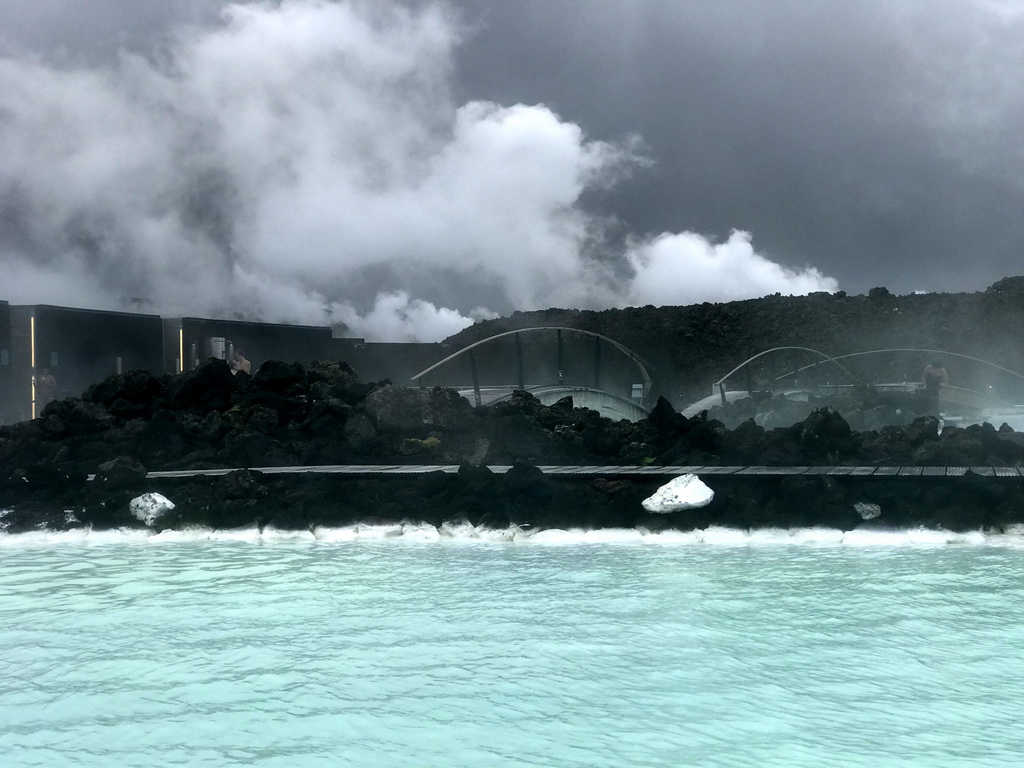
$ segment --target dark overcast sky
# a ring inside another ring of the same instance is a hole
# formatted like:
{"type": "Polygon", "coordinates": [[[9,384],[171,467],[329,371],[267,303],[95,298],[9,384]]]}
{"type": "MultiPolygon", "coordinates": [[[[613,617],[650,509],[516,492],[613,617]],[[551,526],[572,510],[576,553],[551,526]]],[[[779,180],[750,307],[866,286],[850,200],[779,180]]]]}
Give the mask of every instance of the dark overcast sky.
{"type": "MultiPolygon", "coordinates": [[[[585,139],[625,146],[634,139],[647,162],[631,163],[631,177],[604,191],[585,184],[583,207],[615,220],[603,242],[619,270],[648,263],[621,256],[633,242],[653,243],[659,234],[692,232],[723,244],[734,230],[748,231],[757,254],[795,271],[815,268],[852,294],[883,284],[895,292],[979,290],[1003,276],[1024,273],[1024,153],[1017,130],[1024,120],[1024,0],[850,0],[832,3],[788,0],[451,0],[447,5],[462,25],[446,86],[430,80],[456,107],[473,101],[544,106],[582,129],[585,139]]],[[[0,57],[65,69],[114,67],[120,50],[138,51],[157,63],[183,29],[214,30],[224,25],[220,0],[6,0],[0,4],[0,57]]],[[[468,312],[472,290],[461,290],[459,302],[443,293],[460,280],[439,255],[436,287],[419,278],[424,300],[468,312]]],[[[472,301],[504,312],[530,291],[498,290],[514,278],[498,271],[472,301]]],[[[390,274],[386,254],[351,277],[371,295],[373,281],[390,274]]],[[[31,231],[33,245],[4,258],[38,259],[42,225],[31,231]]],[[[534,302],[575,301],[533,287],[534,302]]],[[[630,288],[614,301],[645,301],[643,290],[630,288]]],[[[122,67],[119,88],[131,103],[130,78],[122,67]]],[[[168,73],[181,63],[181,48],[170,65],[153,65],[168,73]]],[[[5,173],[24,189],[26,180],[11,169],[5,173]]],[[[645,284],[657,286],[659,272],[651,268],[645,284]]],[[[395,281],[376,290],[409,289],[395,281]]],[[[561,203],[554,194],[545,218],[561,203]]],[[[428,40],[429,24],[416,32],[428,40]]]]}
{"type": "Polygon", "coordinates": [[[603,202],[635,232],[692,230],[722,238],[733,228],[749,229],[760,252],[786,265],[814,264],[854,293],[881,284],[899,291],[976,289],[1004,275],[1024,272],[1024,199],[1016,125],[1020,124],[1019,78],[1024,28],[1017,3],[733,1],[593,0],[530,1],[477,0],[459,3],[477,30],[460,52],[460,83],[467,96],[510,102],[544,102],[597,138],[615,138],[634,131],[644,138],[653,165],[603,202]]]}

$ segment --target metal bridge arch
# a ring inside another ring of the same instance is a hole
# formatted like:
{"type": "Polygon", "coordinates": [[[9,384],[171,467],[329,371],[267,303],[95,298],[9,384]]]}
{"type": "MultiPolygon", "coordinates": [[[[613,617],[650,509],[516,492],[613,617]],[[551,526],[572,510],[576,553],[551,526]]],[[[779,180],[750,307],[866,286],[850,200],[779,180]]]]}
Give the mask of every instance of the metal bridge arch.
{"type": "MultiPolygon", "coordinates": [[[[822,359],[796,368],[791,371],[775,377],[775,381],[822,365],[832,363],[841,369],[855,381],[858,377],[838,361],[873,355],[890,354],[914,354],[949,357],[971,361],[1024,381],[1024,375],[989,361],[969,355],[943,350],[916,348],[892,348],[862,351],[831,356],[812,348],[796,346],[782,346],[763,351],[747,359],[715,382],[712,388],[712,395],[720,394],[724,405],[726,401],[725,381],[757,359],[776,352],[791,350],[808,352],[822,359]]],[[[951,389],[978,396],[1006,406],[1010,404],[988,392],[978,392],[960,387],[951,387],[951,389]]]]}
{"type": "Polygon", "coordinates": [[[735,374],[753,362],[761,358],[774,353],[786,351],[796,351],[807,352],[818,356],[821,361],[796,369],[796,371],[802,371],[815,366],[830,362],[836,365],[852,378],[856,378],[847,368],[838,362],[838,358],[830,356],[823,352],[812,348],[800,346],[781,346],[765,350],[754,355],[742,362],[722,377],[712,385],[712,394],[721,393],[723,405],[726,399],[725,392],[725,382],[735,374]]]}
{"type": "Polygon", "coordinates": [[[657,371],[653,366],[637,353],[619,342],[602,334],[577,328],[554,326],[541,326],[517,329],[496,334],[471,344],[448,356],[412,377],[420,386],[424,386],[423,377],[464,355],[468,354],[475,397],[477,406],[481,404],[480,387],[473,350],[484,345],[509,336],[515,337],[517,362],[518,381],[520,389],[526,389],[525,381],[522,349],[519,336],[524,333],[547,332],[556,331],[558,342],[559,369],[563,369],[562,360],[562,332],[584,335],[595,339],[595,378],[599,377],[600,361],[600,342],[606,342],[619,352],[629,358],[637,368],[643,380],[642,404],[650,393],[652,385],[650,371],[657,371]]]}
{"type": "MultiPolygon", "coordinates": [[[[830,362],[869,355],[893,353],[911,353],[954,357],[982,364],[1019,379],[1024,380],[1024,375],[983,359],[964,354],[940,350],[912,348],[892,348],[888,349],[872,350],[845,354],[829,358],[830,362]]],[[[801,371],[821,363],[816,363],[797,369],[801,371]]]]}

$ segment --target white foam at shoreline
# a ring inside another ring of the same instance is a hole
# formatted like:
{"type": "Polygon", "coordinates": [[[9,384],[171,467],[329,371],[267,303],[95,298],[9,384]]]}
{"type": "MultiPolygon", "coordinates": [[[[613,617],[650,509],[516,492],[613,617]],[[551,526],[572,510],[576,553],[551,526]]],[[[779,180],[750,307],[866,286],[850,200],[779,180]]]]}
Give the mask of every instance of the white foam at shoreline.
{"type": "Polygon", "coordinates": [[[86,527],[61,532],[37,531],[14,534],[0,532],[0,547],[31,547],[73,545],[101,546],[112,544],[154,545],[212,541],[248,544],[337,544],[384,541],[439,544],[462,543],[562,546],[589,545],[625,545],[700,546],[730,548],[788,546],[870,548],[933,548],[951,546],[985,546],[1024,549],[1024,525],[1010,527],[1003,533],[968,532],[960,533],[937,529],[914,528],[910,529],[860,528],[845,532],[832,528],[762,529],[748,530],[713,526],[706,529],[686,531],[668,530],[653,532],[643,529],[548,529],[535,531],[512,526],[507,529],[475,528],[469,524],[445,525],[438,529],[430,524],[408,522],[370,525],[362,524],[336,528],[317,527],[313,532],[282,530],[267,526],[262,532],[254,527],[224,530],[196,527],[158,532],[126,528],[96,532],[86,527]]]}

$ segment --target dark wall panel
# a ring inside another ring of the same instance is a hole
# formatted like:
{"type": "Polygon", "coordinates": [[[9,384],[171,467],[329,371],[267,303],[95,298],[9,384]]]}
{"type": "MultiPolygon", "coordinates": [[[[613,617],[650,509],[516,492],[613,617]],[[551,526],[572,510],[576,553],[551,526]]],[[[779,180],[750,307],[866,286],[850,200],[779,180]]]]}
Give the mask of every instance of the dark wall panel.
{"type": "MultiPolygon", "coordinates": [[[[228,349],[240,350],[251,363],[253,373],[264,361],[273,360],[306,364],[318,359],[330,359],[332,334],[329,327],[284,325],[185,317],[181,319],[186,370],[209,357],[229,358],[228,349]],[[223,339],[223,346],[217,341],[223,339]]],[[[173,350],[164,357],[173,362],[178,352],[173,350]]],[[[173,331],[167,337],[174,337],[173,331]]]]}
{"type": "Polygon", "coordinates": [[[35,355],[36,371],[46,367],[57,378],[60,397],[78,397],[89,386],[112,374],[141,368],[157,375],[163,372],[162,347],[162,322],[159,316],[40,306],[34,308],[35,318],[35,355]]]}
{"type": "Polygon", "coordinates": [[[0,300],[0,424],[11,423],[18,420],[15,410],[15,394],[13,390],[12,361],[11,308],[8,302],[0,300]]]}

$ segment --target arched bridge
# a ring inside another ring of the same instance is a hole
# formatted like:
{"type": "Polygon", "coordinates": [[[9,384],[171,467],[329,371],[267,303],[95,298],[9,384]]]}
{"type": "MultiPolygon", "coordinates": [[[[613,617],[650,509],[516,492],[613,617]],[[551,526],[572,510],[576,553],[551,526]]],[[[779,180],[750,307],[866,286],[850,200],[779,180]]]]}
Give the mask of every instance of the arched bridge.
{"type": "Polygon", "coordinates": [[[515,389],[528,391],[549,406],[567,396],[573,397],[574,405],[591,408],[610,418],[636,420],[646,417],[645,405],[652,388],[651,372],[655,369],[637,353],[615,340],[597,333],[568,327],[545,326],[524,328],[496,334],[467,346],[410,378],[421,386],[427,386],[429,381],[456,389],[478,406],[486,406],[509,398],[515,389]],[[602,354],[609,350],[633,372],[628,387],[622,386],[623,365],[604,360],[602,354]],[[541,336],[549,342],[524,351],[523,336],[541,336]],[[579,343],[567,345],[565,336],[573,335],[579,343]],[[514,341],[514,351],[509,355],[507,340],[514,341]],[[491,368],[483,376],[480,369],[485,366],[491,368]],[[514,385],[507,383],[515,373],[514,385]],[[617,380],[613,385],[606,384],[613,378],[617,380]],[[617,384],[622,393],[613,392],[617,384]],[[465,363],[470,368],[466,377],[465,363]]]}
{"type": "Polygon", "coordinates": [[[738,365],[713,384],[711,395],[687,408],[685,414],[746,397],[757,392],[779,392],[797,396],[804,394],[832,395],[858,384],[871,386],[877,391],[909,395],[921,389],[920,377],[923,366],[922,360],[956,362],[960,381],[972,386],[944,386],[941,395],[943,405],[959,410],[977,411],[988,408],[1016,408],[1024,391],[1024,375],[976,357],[950,351],[916,348],[894,348],[864,351],[832,356],[811,348],[794,346],[782,346],[759,352],[738,365]],[[854,368],[852,364],[867,358],[877,359],[882,356],[903,360],[902,365],[869,364],[867,374],[854,368]],[[903,372],[890,380],[879,379],[881,371],[903,372]],[[919,367],[908,369],[906,361],[916,361],[919,367]]]}

